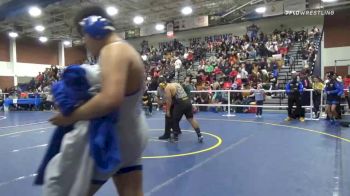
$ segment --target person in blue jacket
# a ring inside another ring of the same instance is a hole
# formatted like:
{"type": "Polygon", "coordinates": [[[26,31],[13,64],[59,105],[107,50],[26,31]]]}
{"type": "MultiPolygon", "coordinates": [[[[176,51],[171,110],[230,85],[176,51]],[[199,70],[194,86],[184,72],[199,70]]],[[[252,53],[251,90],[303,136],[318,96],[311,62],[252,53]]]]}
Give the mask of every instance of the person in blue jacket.
{"type": "Polygon", "coordinates": [[[299,80],[298,82],[298,75],[296,71],[293,71],[292,74],[292,79],[286,86],[286,92],[288,96],[288,117],[284,120],[287,121],[291,121],[293,117],[299,117],[300,122],[304,122],[304,118],[302,117],[301,116],[301,94],[303,93],[303,89],[304,89],[302,84],[299,80]],[[292,110],[294,103],[296,106],[295,114],[293,116],[292,111],[292,110]]]}
{"type": "Polygon", "coordinates": [[[328,118],[332,121],[330,122],[334,123],[336,118],[338,117],[337,106],[340,102],[340,98],[338,98],[342,95],[343,91],[342,86],[336,79],[337,75],[333,72],[331,72],[328,74],[328,78],[329,80],[326,84],[325,90],[324,90],[327,97],[326,100],[326,111],[328,118]]]}

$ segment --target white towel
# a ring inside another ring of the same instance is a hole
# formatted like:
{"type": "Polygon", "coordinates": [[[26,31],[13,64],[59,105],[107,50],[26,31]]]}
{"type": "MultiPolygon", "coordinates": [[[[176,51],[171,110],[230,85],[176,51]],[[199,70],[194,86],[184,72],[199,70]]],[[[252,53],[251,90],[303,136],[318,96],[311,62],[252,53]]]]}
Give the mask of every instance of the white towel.
{"type": "Polygon", "coordinates": [[[92,159],[90,156],[88,129],[89,121],[80,121],[75,124],[74,130],[66,134],[64,137],[60,151],[49,163],[45,172],[45,182],[43,188],[43,196],[70,196],[87,195],[91,182],[94,164],[92,159]]]}

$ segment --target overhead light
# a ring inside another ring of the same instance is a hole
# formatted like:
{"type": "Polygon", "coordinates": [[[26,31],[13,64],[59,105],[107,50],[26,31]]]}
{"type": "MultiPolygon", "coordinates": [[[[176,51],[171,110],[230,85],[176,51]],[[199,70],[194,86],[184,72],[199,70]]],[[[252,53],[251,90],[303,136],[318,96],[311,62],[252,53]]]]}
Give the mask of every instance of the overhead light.
{"type": "Polygon", "coordinates": [[[134,23],[138,25],[143,23],[144,22],[144,18],[141,16],[136,16],[136,18],[135,16],[133,20],[134,22],[134,23]]]}
{"type": "Polygon", "coordinates": [[[164,24],[156,24],[155,28],[157,31],[161,31],[165,29],[165,28],[164,24]]]}
{"type": "Polygon", "coordinates": [[[43,32],[45,29],[45,27],[41,25],[37,25],[36,27],[35,25],[35,30],[39,32],[43,32]]]}
{"type": "Polygon", "coordinates": [[[254,10],[258,13],[265,13],[266,11],[266,7],[259,7],[254,10]]]}
{"type": "Polygon", "coordinates": [[[29,8],[28,11],[29,15],[33,17],[37,17],[41,15],[42,13],[41,9],[39,7],[33,6],[29,8]]]}
{"type": "Polygon", "coordinates": [[[322,2],[326,3],[330,3],[338,1],[339,0],[322,0],[322,2]]]}
{"type": "Polygon", "coordinates": [[[110,6],[106,8],[106,11],[108,15],[113,16],[117,14],[118,13],[118,9],[116,7],[110,6]]]}
{"type": "Polygon", "coordinates": [[[65,40],[64,42],[63,40],[63,45],[66,46],[70,46],[71,45],[71,41],[65,40]]]}
{"type": "Polygon", "coordinates": [[[9,34],[9,37],[14,38],[18,37],[18,33],[14,32],[9,32],[8,36],[9,34]]]}
{"type": "Polygon", "coordinates": [[[41,36],[40,38],[39,36],[39,41],[43,43],[47,42],[48,40],[48,38],[43,36],[41,36]]]}
{"type": "Polygon", "coordinates": [[[181,10],[181,11],[183,15],[190,15],[193,11],[191,7],[187,6],[185,7],[181,10]]]}

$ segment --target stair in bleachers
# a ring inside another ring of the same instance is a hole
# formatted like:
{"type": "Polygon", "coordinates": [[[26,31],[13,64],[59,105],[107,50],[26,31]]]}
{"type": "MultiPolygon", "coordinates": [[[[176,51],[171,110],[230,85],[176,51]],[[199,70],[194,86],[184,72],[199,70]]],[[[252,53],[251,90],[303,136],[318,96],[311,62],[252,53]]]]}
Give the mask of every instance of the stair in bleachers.
{"type": "Polygon", "coordinates": [[[280,69],[279,73],[278,82],[281,86],[285,86],[287,83],[291,78],[291,71],[295,71],[299,72],[300,71],[304,68],[303,65],[302,60],[300,55],[299,55],[301,50],[302,44],[302,42],[295,42],[288,52],[288,55],[293,57],[294,59],[294,65],[292,68],[288,65],[286,65],[280,69]]]}

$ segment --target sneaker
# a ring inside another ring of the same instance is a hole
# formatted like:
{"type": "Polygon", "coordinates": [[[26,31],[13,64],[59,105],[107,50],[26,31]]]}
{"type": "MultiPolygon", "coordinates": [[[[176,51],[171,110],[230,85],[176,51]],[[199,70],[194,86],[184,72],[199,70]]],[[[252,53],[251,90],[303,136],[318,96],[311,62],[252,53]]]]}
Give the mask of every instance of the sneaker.
{"type": "Polygon", "coordinates": [[[259,115],[258,118],[262,118],[262,115],[259,115]]]}
{"type": "Polygon", "coordinates": [[[304,117],[301,117],[299,118],[300,122],[304,122],[305,121],[304,117]]]}
{"type": "Polygon", "coordinates": [[[291,121],[292,119],[293,118],[288,117],[284,120],[287,121],[291,121]]]}
{"type": "Polygon", "coordinates": [[[198,138],[198,142],[201,143],[203,143],[204,137],[203,136],[199,136],[198,138]]]}
{"type": "Polygon", "coordinates": [[[169,140],[170,138],[170,136],[168,135],[163,135],[158,138],[160,140],[169,140]]]}
{"type": "Polygon", "coordinates": [[[256,115],[256,118],[259,118],[259,115],[256,115]]]}
{"type": "Polygon", "coordinates": [[[317,112],[316,115],[316,119],[319,119],[320,115],[320,112],[317,112]]]}

